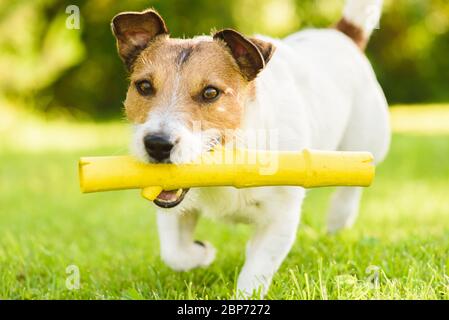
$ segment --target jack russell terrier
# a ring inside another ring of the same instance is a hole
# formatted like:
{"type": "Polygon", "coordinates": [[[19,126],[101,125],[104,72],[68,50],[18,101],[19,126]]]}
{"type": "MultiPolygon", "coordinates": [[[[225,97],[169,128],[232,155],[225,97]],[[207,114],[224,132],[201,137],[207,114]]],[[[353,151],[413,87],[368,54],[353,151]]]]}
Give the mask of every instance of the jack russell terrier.
{"type": "MultiPolygon", "coordinates": [[[[281,40],[263,36],[247,37],[234,30],[226,29],[209,36],[199,36],[192,39],[172,39],[163,18],[154,10],[120,13],[112,19],[112,28],[117,41],[118,51],[130,74],[130,84],[124,104],[127,117],[133,124],[132,152],[140,161],[158,163],[183,163],[192,161],[218,143],[225,144],[234,138],[224,132],[264,131],[277,133],[277,150],[296,151],[308,148],[322,150],[371,151],[377,164],[384,159],[389,148],[390,132],[386,99],[370,64],[363,51],[380,18],[383,0],[347,0],[343,17],[334,28],[301,31],[281,40]]],[[[208,243],[193,240],[199,214],[231,221],[248,223],[254,226],[254,233],[246,248],[246,260],[239,276],[236,293],[238,297],[262,297],[266,294],[273,277],[293,245],[300,219],[301,207],[306,191],[299,187],[270,187],[239,189],[228,187],[213,187],[188,190],[163,190],[154,202],[158,207],[158,226],[161,256],[164,262],[177,272],[210,265],[215,258],[215,249],[208,243]]],[[[338,187],[332,199],[328,219],[328,230],[333,232],[353,224],[358,213],[362,189],[355,187],[338,187]]]]}

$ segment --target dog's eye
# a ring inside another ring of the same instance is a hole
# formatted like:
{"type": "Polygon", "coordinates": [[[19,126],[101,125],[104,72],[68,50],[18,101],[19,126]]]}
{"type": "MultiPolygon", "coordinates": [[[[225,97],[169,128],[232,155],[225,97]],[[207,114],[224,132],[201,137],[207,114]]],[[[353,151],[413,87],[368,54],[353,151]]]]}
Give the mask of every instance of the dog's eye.
{"type": "Polygon", "coordinates": [[[136,88],[140,95],[141,94],[143,96],[148,96],[152,94],[154,90],[152,84],[147,80],[142,80],[135,83],[136,88]]]}
{"type": "Polygon", "coordinates": [[[202,97],[206,102],[211,102],[215,100],[219,97],[220,93],[220,92],[217,88],[210,86],[208,86],[203,90],[202,97]]]}

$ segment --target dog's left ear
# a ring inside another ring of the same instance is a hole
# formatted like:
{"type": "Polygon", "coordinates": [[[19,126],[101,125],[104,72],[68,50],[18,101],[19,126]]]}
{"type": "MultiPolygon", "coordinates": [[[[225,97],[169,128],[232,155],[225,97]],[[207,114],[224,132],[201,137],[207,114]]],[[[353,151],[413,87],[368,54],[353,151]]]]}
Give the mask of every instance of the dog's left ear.
{"type": "Polygon", "coordinates": [[[156,36],[169,33],[165,23],[161,16],[155,11],[150,9],[142,12],[124,12],[117,15],[113,18],[111,23],[112,31],[117,40],[117,45],[119,54],[126,66],[130,69],[135,60],[142,50],[146,48],[150,41],[154,39],[156,36]]]}
{"type": "Polygon", "coordinates": [[[256,38],[248,38],[236,31],[231,29],[226,29],[218,32],[212,37],[216,40],[223,40],[230,50],[240,69],[243,75],[250,81],[255,79],[260,71],[264,68],[271,58],[275,50],[275,46],[272,44],[256,38]]]}

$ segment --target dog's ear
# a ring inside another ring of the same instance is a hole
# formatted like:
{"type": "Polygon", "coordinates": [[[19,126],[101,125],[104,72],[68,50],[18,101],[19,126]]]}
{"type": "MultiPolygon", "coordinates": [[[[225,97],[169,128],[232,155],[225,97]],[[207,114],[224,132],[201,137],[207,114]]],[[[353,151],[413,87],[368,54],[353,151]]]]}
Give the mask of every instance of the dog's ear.
{"type": "Polygon", "coordinates": [[[250,81],[255,79],[260,71],[264,68],[271,58],[275,50],[275,46],[268,42],[253,38],[247,38],[235,30],[229,29],[225,29],[214,34],[213,38],[216,40],[222,40],[230,50],[240,69],[244,76],[250,81]]]}
{"type": "Polygon", "coordinates": [[[156,11],[150,9],[142,12],[124,12],[117,15],[113,18],[111,23],[112,31],[117,40],[118,51],[121,58],[124,62],[128,69],[130,69],[133,63],[141,51],[144,50],[152,39],[159,35],[168,34],[169,32],[163,19],[156,11]]]}

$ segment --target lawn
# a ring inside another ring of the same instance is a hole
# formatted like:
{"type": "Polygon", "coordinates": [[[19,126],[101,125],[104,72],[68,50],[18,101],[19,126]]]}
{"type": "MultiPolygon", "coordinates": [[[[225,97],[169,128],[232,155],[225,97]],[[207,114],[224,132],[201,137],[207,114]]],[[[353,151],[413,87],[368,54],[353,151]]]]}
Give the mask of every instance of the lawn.
{"type": "MultiPolygon", "coordinates": [[[[82,124],[54,121],[46,123],[32,116],[0,114],[0,248],[0,299],[214,299],[231,297],[238,272],[244,260],[244,244],[252,231],[245,225],[233,226],[209,220],[201,220],[196,238],[211,241],[218,249],[217,259],[211,267],[186,273],[175,273],[165,266],[159,258],[154,212],[149,203],[139,197],[139,191],[131,191],[84,195],[79,192],[77,177],[77,159],[84,155],[126,154],[127,130],[123,123],[82,124]],[[71,265],[79,269],[80,289],[69,289],[65,280],[73,275],[71,265]]],[[[302,221],[294,247],[275,278],[267,299],[449,299],[449,135],[448,108],[415,109],[410,113],[403,107],[393,112],[394,135],[391,152],[386,162],[379,167],[374,185],[365,192],[360,217],[354,228],[333,236],[326,235],[324,221],[330,189],[313,190],[305,202],[302,221]],[[426,126],[420,127],[422,114],[427,116],[426,126]],[[438,130],[426,130],[427,126],[438,130]]]]}

